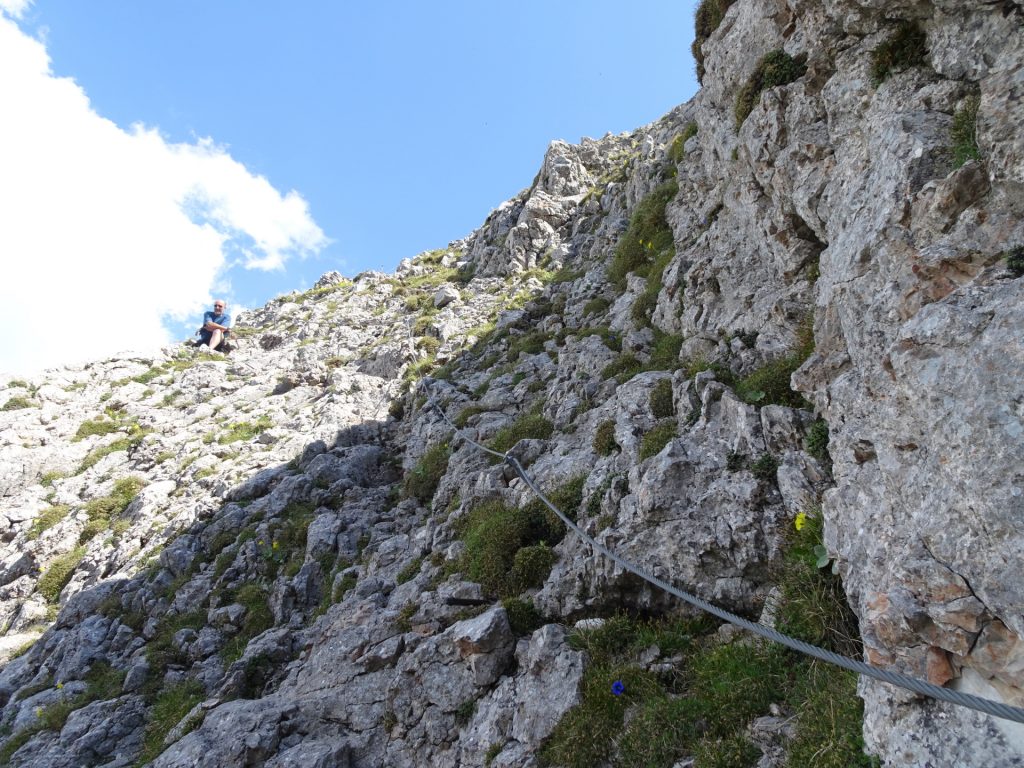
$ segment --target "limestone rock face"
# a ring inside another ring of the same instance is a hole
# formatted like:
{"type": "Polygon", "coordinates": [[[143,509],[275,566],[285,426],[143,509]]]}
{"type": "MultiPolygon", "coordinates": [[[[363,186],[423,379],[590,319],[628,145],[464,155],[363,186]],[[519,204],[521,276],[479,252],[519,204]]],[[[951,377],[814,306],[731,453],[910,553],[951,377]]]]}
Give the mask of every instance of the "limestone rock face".
{"type": "MultiPolygon", "coordinates": [[[[548,527],[539,542],[477,556],[496,529],[478,528],[481,508],[508,522],[535,500],[528,483],[469,440],[514,456],[590,537],[647,571],[744,615],[775,616],[786,540],[800,514],[821,515],[826,547],[860,625],[866,661],[990,698],[1024,706],[1023,455],[1024,286],[1012,255],[1024,247],[1023,4],[949,0],[735,0],[704,44],[704,87],[692,100],[633,133],[550,144],[533,185],[501,205],[469,236],[403,261],[395,273],[325,274],[310,291],[285,295],[237,319],[237,349],[227,358],[178,345],[154,356],[127,355],[0,384],[0,722],[12,766],[130,765],[146,760],[157,766],[534,766],[564,715],[582,701],[593,661],[576,636],[609,614],[690,615],[686,608],[571,535],[548,527]],[[735,99],[765,54],[781,49],[801,63],[795,81],[766,88],[738,124],[735,99]],[[904,21],[916,23],[928,42],[922,60],[873,80],[872,55],[904,21]],[[653,218],[671,243],[658,253],[642,238],[635,272],[621,269],[638,226],[653,218]]],[[[887,766],[1024,765],[1024,737],[1016,725],[862,680],[865,746],[887,766]]],[[[794,718],[779,704],[745,726],[765,768],[784,766],[794,718]]],[[[675,676],[683,660],[651,646],[636,662],[651,675],[675,676]]]]}

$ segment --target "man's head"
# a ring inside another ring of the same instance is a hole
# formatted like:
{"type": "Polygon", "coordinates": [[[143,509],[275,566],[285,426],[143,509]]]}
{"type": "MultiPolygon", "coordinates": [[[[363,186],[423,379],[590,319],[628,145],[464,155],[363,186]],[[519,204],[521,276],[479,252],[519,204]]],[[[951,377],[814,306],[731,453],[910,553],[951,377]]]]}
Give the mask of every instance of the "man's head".
{"type": "Polygon", "coordinates": [[[226,301],[220,299],[214,300],[214,311],[219,314],[225,312],[227,307],[226,301]]]}

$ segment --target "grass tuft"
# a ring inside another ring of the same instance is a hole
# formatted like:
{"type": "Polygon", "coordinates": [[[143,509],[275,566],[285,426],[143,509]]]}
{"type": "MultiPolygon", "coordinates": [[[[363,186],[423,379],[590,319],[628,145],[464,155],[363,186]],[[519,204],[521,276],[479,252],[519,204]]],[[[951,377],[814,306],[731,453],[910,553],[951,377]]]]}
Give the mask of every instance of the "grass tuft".
{"type": "Polygon", "coordinates": [[[0,407],[0,411],[10,411],[37,407],[36,403],[30,399],[22,396],[15,396],[8,399],[2,407],[0,407]]]}
{"type": "MultiPolygon", "coordinates": [[[[489,501],[475,507],[460,525],[466,547],[460,566],[471,579],[479,582],[487,593],[501,597],[513,597],[545,580],[555,559],[551,546],[564,537],[564,529],[559,520],[537,499],[520,508],[510,507],[498,501],[489,501]]],[[[574,516],[582,495],[581,478],[547,494],[553,503],[569,515],[574,516]]]]}
{"type": "Polygon", "coordinates": [[[90,436],[99,435],[106,435],[117,431],[121,426],[119,422],[107,419],[101,416],[84,422],[80,425],[76,433],[72,439],[73,442],[77,442],[90,436]]]}
{"type": "Polygon", "coordinates": [[[652,390],[649,397],[649,403],[652,415],[659,419],[673,417],[675,412],[674,408],[672,383],[670,379],[661,379],[656,384],[652,390]]]}
{"type": "Polygon", "coordinates": [[[1019,277],[1024,275],[1024,246],[1018,246],[1008,251],[1004,255],[1006,266],[1015,277],[1019,277]]]}
{"type": "Polygon", "coordinates": [[[242,657],[250,640],[275,625],[265,589],[258,584],[246,583],[233,594],[226,596],[225,600],[242,605],[246,610],[240,631],[226,643],[222,651],[222,655],[227,665],[242,657]]]}
{"type": "Polygon", "coordinates": [[[977,141],[977,116],[980,104],[980,95],[972,94],[964,99],[961,108],[955,112],[951,130],[951,137],[953,144],[954,164],[958,168],[970,160],[980,160],[981,156],[977,141]]]}
{"type": "Polygon", "coordinates": [[[703,44],[718,27],[723,19],[726,12],[735,0],[701,0],[696,10],[695,17],[695,38],[692,44],[691,49],[696,65],[697,81],[703,84],[703,78],[705,73],[704,64],[703,44]]]}
{"type": "Polygon", "coordinates": [[[823,465],[830,469],[832,464],[830,455],[828,451],[830,439],[828,422],[819,418],[810,425],[804,442],[805,450],[823,465]]]}
{"type": "Polygon", "coordinates": [[[516,598],[507,598],[501,602],[506,611],[512,631],[517,635],[529,635],[545,624],[544,619],[532,601],[516,598]]]}
{"type": "Polygon", "coordinates": [[[679,433],[675,419],[664,419],[658,423],[642,437],[639,453],[639,457],[641,461],[656,455],[679,433]]]}
{"type": "Polygon", "coordinates": [[[882,43],[872,52],[870,73],[873,85],[877,88],[892,74],[906,69],[923,65],[927,55],[927,39],[923,30],[914,23],[905,20],[900,23],[892,36],[882,43]]]}
{"type": "Polygon", "coordinates": [[[620,449],[615,439],[615,422],[612,420],[607,420],[600,423],[595,432],[592,443],[593,448],[598,455],[605,456],[609,455],[614,451],[620,449]]]}
{"type": "Polygon", "coordinates": [[[737,94],[734,109],[735,125],[738,130],[757,104],[762,92],[771,88],[790,83],[802,77],[806,71],[806,57],[802,56],[794,58],[781,49],[775,49],[760,59],[747,81],[737,94]]]}
{"type": "Polygon", "coordinates": [[[233,442],[250,440],[273,426],[273,423],[269,416],[264,415],[258,418],[256,422],[238,422],[230,425],[227,432],[217,438],[218,443],[223,444],[228,444],[233,442]]]}
{"type": "Polygon", "coordinates": [[[451,452],[448,443],[434,445],[426,451],[415,467],[408,472],[403,481],[402,494],[404,498],[415,498],[423,504],[429,504],[432,499],[440,481],[447,469],[451,452]]]}
{"type": "Polygon", "coordinates": [[[142,751],[138,765],[148,764],[165,750],[164,741],[167,735],[203,698],[205,694],[202,684],[198,681],[190,679],[164,688],[157,695],[150,710],[150,719],[146,727],[142,751]]]}
{"type": "Polygon", "coordinates": [[[665,217],[666,205],[678,194],[678,185],[673,180],[658,187],[640,202],[633,211],[627,231],[617,245],[613,259],[608,269],[608,279],[621,288],[625,286],[626,277],[630,272],[647,277],[655,260],[673,246],[673,233],[665,217]]]}
{"type": "Polygon", "coordinates": [[[552,423],[539,414],[528,413],[521,416],[511,424],[500,429],[491,440],[489,446],[492,450],[503,453],[508,451],[523,439],[549,439],[555,430],[552,423]]]}
{"type": "Polygon", "coordinates": [[[66,505],[53,505],[42,511],[33,521],[31,527],[26,535],[28,539],[33,540],[38,538],[42,533],[56,525],[66,518],[71,508],[66,505]]]}
{"type": "Polygon", "coordinates": [[[86,547],[80,546],[71,551],[59,556],[50,562],[47,568],[38,581],[37,590],[49,603],[56,604],[64,587],[69,583],[75,569],[84,557],[86,547]]]}

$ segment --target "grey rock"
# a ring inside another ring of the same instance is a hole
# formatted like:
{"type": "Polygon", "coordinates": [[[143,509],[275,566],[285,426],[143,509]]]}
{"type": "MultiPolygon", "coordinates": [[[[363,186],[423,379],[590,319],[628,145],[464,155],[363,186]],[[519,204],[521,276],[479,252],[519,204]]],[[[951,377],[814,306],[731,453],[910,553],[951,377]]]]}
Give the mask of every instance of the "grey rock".
{"type": "MultiPolygon", "coordinates": [[[[821,507],[827,546],[857,614],[869,662],[1020,704],[1024,650],[1020,579],[1022,286],[1004,256],[1024,243],[1020,2],[773,0],[733,3],[704,46],[704,87],[693,100],[632,133],[550,144],[534,184],[494,210],[480,228],[441,251],[402,261],[397,274],[325,275],[312,292],[290,294],[237,318],[246,335],[230,358],[209,360],[179,348],[48,371],[30,382],[35,408],[0,413],[0,623],[10,650],[47,627],[30,651],[0,668],[0,719],[19,728],[33,723],[34,709],[81,691],[85,672],[100,658],[126,671],[124,696],[77,709],[61,733],[39,732],[14,756],[17,764],[48,766],[136,763],[150,708],[139,695],[153,642],[173,633],[177,658],[163,679],[259,699],[204,702],[204,723],[169,746],[157,765],[479,765],[497,743],[493,766],[533,766],[540,743],[577,698],[584,660],[553,626],[516,641],[497,607],[462,622],[464,607],[490,604],[481,587],[449,573],[467,550],[460,521],[484,500],[521,507],[533,497],[523,481],[458,439],[424,397],[455,417],[468,405],[490,409],[469,419],[466,435],[485,441],[536,405],[556,429],[549,440],[524,440],[512,449],[545,490],[584,477],[579,522],[604,545],[704,596],[771,620],[776,568],[795,514],[821,507]],[[664,214],[675,242],[647,325],[633,314],[651,279],[630,274],[623,292],[608,282],[607,267],[639,203],[670,176],[678,187],[664,214]],[[743,402],[741,381],[767,364],[789,368],[813,318],[814,352],[790,378],[815,411],[743,402]],[[928,36],[927,63],[871,84],[871,54],[903,18],[918,20],[928,36]],[[743,125],[735,126],[734,100],[763,54],[779,48],[807,56],[804,76],[761,92],[743,125]],[[89,452],[125,435],[73,436],[107,407],[148,431],[139,443],[78,471],[89,452]],[[106,530],[80,546],[88,506],[128,475],[149,483],[106,530]],[[454,449],[430,504],[391,495],[429,449],[447,441],[454,449]],[[623,349],[647,364],[666,333],[683,338],[676,371],[646,371],[621,384],[602,373],[623,349]],[[642,439],[656,425],[649,394],[664,379],[671,381],[676,434],[655,457],[639,461],[642,439]],[[951,126],[976,92],[979,160],[953,167],[951,126]],[[435,275],[438,265],[460,267],[460,285],[443,288],[436,314],[417,324],[408,307],[435,296],[412,280],[435,275]],[[39,577],[69,551],[80,555],[51,618],[39,577]],[[802,441],[819,414],[829,422],[831,473],[806,454],[802,441]],[[447,365],[436,380],[402,381],[428,347],[447,365]],[[268,622],[262,599],[275,626],[251,639],[241,660],[225,668],[220,642],[246,640],[268,622]],[[50,503],[68,505],[68,514],[38,536],[33,524],[50,503]],[[611,420],[618,449],[598,456],[593,433],[611,420]],[[747,467],[768,453],[780,462],[774,478],[757,478],[747,467]],[[690,121],[699,127],[680,159],[669,154],[690,121]],[[466,352],[494,317],[499,327],[484,348],[466,352]],[[544,351],[507,354],[531,333],[544,351]],[[261,433],[235,441],[229,431],[245,423],[261,433]],[[533,269],[565,270],[545,287],[533,269]],[[418,574],[398,585],[398,574],[420,558],[418,574]],[[39,479],[56,469],[66,474],[43,488],[39,479]]],[[[889,765],[1021,764],[1020,734],[991,719],[862,682],[867,746],[889,765]]],[[[655,613],[679,606],[567,535],[542,586],[526,594],[542,612],[568,620],[622,608],[655,613]]],[[[781,764],[789,735],[777,711],[744,726],[762,751],[761,768],[781,764]]],[[[666,675],[677,662],[650,647],[641,661],[666,675]]],[[[0,380],[0,403],[28,389],[0,380]]],[[[716,640],[741,640],[736,629],[722,629],[716,640]]]]}
{"type": "Polygon", "coordinates": [[[340,743],[327,739],[313,741],[305,740],[278,753],[265,764],[269,768],[351,768],[351,753],[347,743],[340,743]]]}
{"type": "Polygon", "coordinates": [[[456,287],[449,284],[445,284],[436,291],[433,297],[433,303],[436,308],[440,309],[450,305],[453,301],[458,301],[460,297],[460,293],[456,287]]]}

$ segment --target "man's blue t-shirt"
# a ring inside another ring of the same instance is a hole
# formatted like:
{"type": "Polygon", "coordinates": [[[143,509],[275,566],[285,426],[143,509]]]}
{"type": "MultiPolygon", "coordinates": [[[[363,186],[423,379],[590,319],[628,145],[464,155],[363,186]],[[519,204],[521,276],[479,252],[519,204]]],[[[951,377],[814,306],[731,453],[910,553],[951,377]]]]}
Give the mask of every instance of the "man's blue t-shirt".
{"type": "Polygon", "coordinates": [[[225,313],[217,315],[212,311],[206,311],[203,317],[203,327],[200,331],[200,337],[203,343],[208,343],[213,333],[205,328],[206,322],[211,322],[228,327],[230,326],[231,320],[230,316],[225,313]]]}

